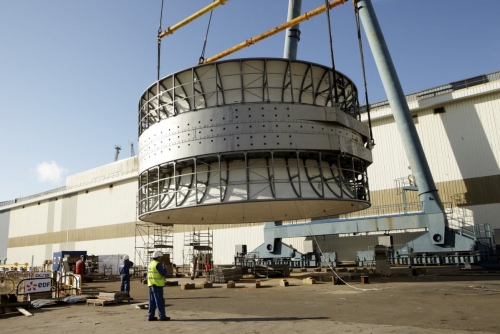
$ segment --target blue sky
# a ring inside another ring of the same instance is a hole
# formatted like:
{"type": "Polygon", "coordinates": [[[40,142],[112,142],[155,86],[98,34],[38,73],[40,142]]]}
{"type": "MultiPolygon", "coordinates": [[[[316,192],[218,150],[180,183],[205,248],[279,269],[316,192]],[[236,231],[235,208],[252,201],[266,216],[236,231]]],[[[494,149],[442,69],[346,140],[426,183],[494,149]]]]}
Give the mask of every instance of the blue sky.
{"type": "MultiPolygon", "coordinates": [[[[120,159],[130,157],[129,139],[137,153],[137,103],[142,92],[156,80],[157,51],[156,42],[161,0],[88,0],[84,1],[62,0],[5,0],[0,5],[0,148],[0,202],[49,190],[64,185],[66,176],[114,162],[114,145],[122,145],[120,159]]],[[[500,70],[500,0],[374,0],[373,4],[405,93],[410,93],[455,81],[500,70]]],[[[205,56],[210,56],[285,22],[288,0],[230,0],[214,11],[205,56]]],[[[362,92],[363,86],[352,4],[350,1],[331,11],[333,41],[336,69],[351,77],[362,92]]],[[[196,65],[201,52],[208,21],[208,14],[162,40],[161,76],[196,65]]],[[[301,23],[301,40],[298,53],[299,59],[330,65],[326,14],[301,23]]],[[[163,28],[172,25],[208,4],[212,0],[165,0],[163,28]]],[[[234,54],[229,58],[258,57],[283,57],[284,32],[269,39],[234,54]]],[[[370,102],[385,100],[385,94],[368,45],[364,39],[365,58],[370,102]]],[[[324,0],[303,0],[302,13],[324,4],[324,0]]]]}

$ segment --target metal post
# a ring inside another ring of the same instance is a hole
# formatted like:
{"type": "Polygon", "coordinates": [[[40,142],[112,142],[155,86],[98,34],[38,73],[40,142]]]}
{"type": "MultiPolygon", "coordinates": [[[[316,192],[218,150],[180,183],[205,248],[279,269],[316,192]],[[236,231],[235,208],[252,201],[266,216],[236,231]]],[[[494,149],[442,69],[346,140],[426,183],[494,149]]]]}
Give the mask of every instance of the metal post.
{"type": "Polygon", "coordinates": [[[379,72],[404,148],[418,188],[420,201],[424,203],[424,212],[429,213],[428,226],[433,244],[444,244],[445,219],[440,199],[431,173],[406,100],[389,52],[375,13],[372,4],[370,0],[356,0],[356,6],[379,72]]]}
{"type": "MultiPolygon", "coordinates": [[[[296,60],[297,56],[298,43],[300,40],[300,34],[299,25],[301,24],[296,24],[286,30],[284,53],[283,58],[292,60],[296,60]]],[[[301,15],[301,8],[302,0],[289,0],[288,14],[287,21],[290,21],[295,18],[301,15]]]]}

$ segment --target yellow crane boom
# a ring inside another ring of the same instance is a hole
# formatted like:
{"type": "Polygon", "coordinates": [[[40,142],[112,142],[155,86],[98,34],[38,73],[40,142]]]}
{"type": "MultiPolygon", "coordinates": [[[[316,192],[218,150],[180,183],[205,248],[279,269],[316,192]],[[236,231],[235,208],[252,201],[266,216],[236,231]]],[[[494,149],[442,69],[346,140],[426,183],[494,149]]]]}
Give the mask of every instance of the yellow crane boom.
{"type": "MultiPolygon", "coordinates": [[[[327,6],[324,5],[303,14],[287,22],[280,25],[261,34],[247,40],[205,60],[204,63],[208,63],[213,62],[226,56],[242,49],[256,43],[277,33],[311,18],[320,14],[327,10],[327,6]]],[[[328,3],[328,10],[340,5],[348,1],[349,0],[333,0],[328,3]]]]}
{"type": "Polygon", "coordinates": [[[171,27],[169,27],[158,35],[158,39],[160,39],[168,35],[172,34],[177,30],[189,23],[200,17],[206,13],[209,12],[220,5],[224,5],[228,0],[216,0],[202,9],[191,15],[178,23],[171,27]]]}

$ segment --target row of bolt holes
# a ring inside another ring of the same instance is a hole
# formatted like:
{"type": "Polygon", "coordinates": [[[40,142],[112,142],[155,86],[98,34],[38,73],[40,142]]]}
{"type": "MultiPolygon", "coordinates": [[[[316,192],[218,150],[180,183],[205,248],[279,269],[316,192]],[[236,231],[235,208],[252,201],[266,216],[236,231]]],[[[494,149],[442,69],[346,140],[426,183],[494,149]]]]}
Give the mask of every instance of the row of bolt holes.
{"type": "MultiPolygon", "coordinates": [[[[236,129],[239,129],[239,126],[236,126],[236,129]]],[[[312,126],[311,129],[314,129],[314,126],[312,126]]],[[[224,126],[223,130],[227,129],[224,126]]],[[[252,128],[252,125],[248,126],[251,128],[252,128]]],[[[301,128],[303,128],[302,124],[300,127],[301,128]]],[[[288,125],[288,127],[291,127],[291,125],[288,125]]],[[[211,129],[211,132],[213,132],[213,129],[211,129]]],[[[201,131],[199,131],[199,134],[201,134],[201,131]]],[[[265,125],[261,126],[264,127],[265,127],[265,125]]],[[[275,126],[278,127],[278,125],[275,126]]],[[[324,130],[324,128],[321,129],[324,130]]],[[[330,130],[333,131],[333,129],[330,130]]],[[[180,138],[180,136],[177,137],[180,138]]],[[[188,136],[190,135],[189,133],[188,136]]]]}
{"type": "MultiPolygon", "coordinates": [[[[261,117],[265,117],[264,113],[261,117]]],[[[310,128],[314,129],[314,125],[310,128]]],[[[249,145],[253,146],[253,142],[249,145]]],[[[240,145],[241,144],[237,144],[238,148],[240,145]]],[[[251,108],[248,108],[248,110],[251,110],[251,108]]],[[[238,109],[235,109],[235,111],[238,111],[238,109]]],[[[275,117],[277,117],[277,114],[275,114],[275,117]]],[[[249,118],[251,118],[251,115],[249,115],[249,118]]],[[[238,118],[238,116],[235,116],[235,118],[238,118]]],[[[223,120],[225,120],[225,117],[223,117],[223,120]]],[[[238,129],[239,127],[240,126],[235,127],[238,129]]],[[[211,129],[211,132],[213,132],[213,129],[211,129]]],[[[253,138],[253,136],[250,136],[250,138],[253,138]]],[[[290,143],[290,145],[293,145],[293,143],[290,143]]],[[[302,124],[300,127],[303,128],[302,124]]],[[[227,138],[224,138],[224,142],[226,139],[227,138]]],[[[288,115],[286,116],[290,117],[290,115],[288,115]]],[[[188,123],[187,125],[189,126],[190,124],[188,123]]],[[[288,127],[291,127],[289,124],[288,127]]],[[[280,145],[278,142],[277,145],[280,145]]],[[[250,127],[251,128],[252,128],[251,124],[250,127]]],[[[291,138],[291,134],[289,137],[291,138]]],[[[171,150],[169,147],[169,151],[171,150]]],[[[286,109],[289,110],[289,108],[286,109]]],[[[209,120],[212,121],[212,119],[209,120]]],[[[201,121],[198,122],[201,123],[201,121]]],[[[265,127],[265,125],[262,126],[265,127]]],[[[278,127],[278,125],[275,126],[278,127]]],[[[222,129],[225,130],[225,128],[222,129]]],[[[321,129],[324,130],[324,128],[321,129]]],[[[330,130],[333,131],[333,129],[330,130]]],[[[198,132],[201,133],[201,131],[198,132]]],[[[279,135],[276,136],[279,137],[279,135]]],[[[177,137],[180,138],[180,136],[177,137]]],[[[239,139],[239,137],[236,138],[239,139]]],[[[213,140],[210,141],[213,142],[213,140]]],[[[201,144],[201,142],[198,143],[201,144]]],[[[266,145],[266,143],[263,144],[266,145]]],[[[190,146],[190,144],[187,145],[190,146]]],[[[180,146],[177,147],[180,148],[180,146]]],[[[263,107],[262,110],[264,109],[263,107]]],[[[171,130],[170,128],[169,131],[171,130]]],[[[264,138],[266,137],[265,135],[264,138]]]]}
{"type": "MultiPolygon", "coordinates": [[[[239,129],[239,126],[236,126],[236,129],[239,129]]],[[[311,126],[311,129],[314,129],[314,126],[311,126]]],[[[224,126],[223,130],[227,129],[224,126]]],[[[302,124],[300,127],[301,128],[303,128],[302,124]]],[[[291,125],[288,125],[288,127],[291,127],[291,125]]],[[[213,132],[213,129],[211,129],[211,132],[213,132]]],[[[199,134],[201,134],[201,131],[199,131],[199,134]]],[[[249,127],[252,128],[251,124],[249,127]]],[[[320,129],[324,130],[324,128],[322,128],[320,129]]],[[[265,127],[265,125],[262,126],[265,127]]],[[[278,125],[275,126],[278,127],[278,125]]],[[[333,129],[330,130],[333,131],[333,129]]],[[[180,138],[180,136],[177,137],[180,138]]],[[[189,133],[188,136],[190,135],[189,133]]],[[[170,138],[169,141],[171,140],[170,138]]],[[[189,124],[188,125],[189,127],[189,124]]],[[[170,129],[169,130],[170,132],[170,129]]]]}
{"type": "MultiPolygon", "coordinates": [[[[210,123],[211,122],[214,120],[210,119],[210,123]]],[[[190,126],[189,122],[187,125],[188,126],[190,126]]],[[[251,115],[249,115],[249,118],[251,118],[251,115]]],[[[265,117],[265,115],[262,115],[262,117],[265,117]]],[[[223,120],[225,120],[225,117],[223,117],[223,120]]],[[[201,124],[201,121],[198,122],[201,124]]],[[[180,126],[176,127],[179,128],[180,128],[180,126]]],[[[277,117],[276,113],[275,116],[276,117],[277,117]]],[[[290,115],[287,116],[290,117],[290,115]]],[[[238,118],[238,116],[235,117],[238,118]]],[[[171,129],[168,130],[171,131],[171,129]]],[[[276,126],[278,126],[277,124],[276,126]]]]}
{"type": "MultiPolygon", "coordinates": [[[[250,138],[253,138],[253,136],[250,136],[250,138]]],[[[251,143],[251,146],[253,146],[253,143],[251,143]]],[[[266,138],[265,134],[263,137],[266,138]]],[[[224,142],[226,139],[227,138],[224,138],[224,142]]],[[[237,144],[238,147],[241,145],[237,144]]],[[[310,127],[313,129],[314,129],[314,127],[310,127]]],[[[201,131],[198,132],[201,134],[201,131]]],[[[289,137],[291,138],[291,134],[289,137]]],[[[169,141],[171,140],[169,137],[169,141]]],[[[262,126],[265,127],[265,125],[262,126]]],[[[278,127],[278,125],[275,126],[278,127]]],[[[238,127],[239,126],[235,127],[238,128],[238,127]]],[[[301,126],[300,126],[301,128],[303,127],[301,126]]],[[[225,128],[222,129],[225,130],[225,128]]],[[[324,128],[321,129],[324,130],[324,128]]],[[[330,130],[333,131],[333,129],[330,130]]],[[[279,137],[279,135],[276,136],[279,137]]],[[[177,137],[180,138],[180,136],[177,137]]],[[[239,137],[236,138],[239,139],[239,137]]],[[[213,142],[213,140],[210,141],[213,142]]],[[[201,144],[201,142],[198,143],[201,144]]],[[[263,144],[266,145],[266,143],[263,144]]],[[[279,143],[276,144],[279,145],[279,143]]],[[[292,143],[289,144],[292,145],[292,143]]],[[[190,144],[187,145],[190,146],[190,144]]],[[[177,147],[180,148],[180,146],[177,147]]],[[[188,136],[190,135],[189,133],[188,136]]],[[[252,127],[251,125],[250,127],[252,127]]],[[[211,131],[213,131],[212,129],[211,131]]],[[[161,143],[163,143],[162,141],[161,143]]],[[[290,125],[289,126],[290,128],[290,125]]]]}
{"type": "MultiPolygon", "coordinates": [[[[237,147],[241,146],[239,145],[241,144],[237,144],[237,147]]],[[[200,140],[199,144],[203,143],[200,140]]],[[[252,146],[253,146],[253,143],[249,144],[252,146]]],[[[280,145],[279,141],[277,144],[278,145],[280,145]]],[[[250,136],[250,138],[253,138],[253,136],[250,136]]],[[[188,146],[190,146],[190,143],[188,143],[188,146]]],[[[290,145],[293,145],[293,143],[290,143],[290,145]]],[[[263,137],[266,138],[265,134],[263,137]]],[[[224,138],[224,142],[226,139],[227,138],[224,138]]],[[[290,135],[289,137],[291,138],[292,136],[290,135]]],[[[265,142],[264,145],[267,145],[265,142]]],[[[169,151],[171,150],[169,147],[169,151]]],[[[279,137],[279,135],[276,136],[279,137]]],[[[239,137],[236,138],[239,139],[239,137]]],[[[213,142],[213,140],[210,141],[213,142]]],[[[180,148],[180,146],[177,147],[180,148]]]]}
{"type": "MultiPolygon", "coordinates": [[[[238,127],[240,126],[236,126],[236,129],[240,128],[238,127]]],[[[314,129],[314,126],[310,127],[313,129],[314,129]]],[[[300,127],[301,128],[303,128],[302,124],[300,127]]],[[[213,129],[211,129],[211,132],[213,132],[213,129]]],[[[201,131],[199,131],[199,134],[201,134],[201,131]]],[[[289,124],[288,127],[291,127],[289,124]]],[[[252,128],[251,124],[250,127],[251,128],[252,128]]],[[[190,135],[188,132],[188,136],[190,135]]],[[[171,140],[169,137],[169,141],[171,140]]],[[[262,126],[265,127],[265,125],[262,126]]],[[[278,125],[275,126],[278,127],[278,125]]],[[[225,130],[225,128],[222,129],[225,130]]],[[[324,130],[324,128],[321,129],[324,130]]],[[[330,130],[333,131],[333,129],[330,130]]],[[[177,137],[180,138],[180,136],[177,137]]],[[[249,137],[252,138],[252,136],[249,137]]],[[[239,139],[239,137],[236,138],[239,139]]],[[[163,143],[162,141],[161,143],[163,143]]],[[[170,129],[169,130],[170,132],[170,129]]],[[[264,137],[265,139],[265,136],[264,137]]],[[[279,146],[279,143],[278,144],[279,146]]]]}
{"type": "MultiPolygon", "coordinates": [[[[241,144],[237,144],[237,147],[241,146],[239,145],[241,144]]],[[[199,144],[203,143],[200,140],[199,144]]],[[[294,144],[290,142],[290,145],[292,145],[294,144]]],[[[253,143],[249,144],[252,146],[253,146],[253,143]]],[[[277,144],[278,145],[280,145],[279,141],[277,144]]],[[[250,136],[250,138],[253,138],[253,136],[250,136]]],[[[190,146],[190,143],[188,143],[188,146],[190,146]]],[[[267,145],[267,143],[264,143],[264,145],[267,145]]],[[[263,137],[266,138],[265,134],[263,137]]],[[[224,138],[224,142],[226,139],[227,138],[224,138]]],[[[291,138],[292,136],[290,135],[289,137],[291,138]]],[[[169,151],[171,150],[169,147],[169,151]]],[[[279,135],[276,136],[279,137],[279,135]]],[[[239,139],[239,137],[236,138],[239,139]]],[[[210,141],[213,142],[213,140],[210,141]]],[[[180,148],[180,146],[177,147],[180,148]]],[[[160,152],[163,153],[163,151],[160,152]]]]}
{"type": "MultiPolygon", "coordinates": [[[[249,115],[249,119],[250,118],[253,116],[249,115]]],[[[187,126],[191,125],[188,122],[187,126]]],[[[264,113],[262,116],[263,117],[265,117],[264,113]]],[[[248,108],[248,110],[251,110],[251,108],[248,108]]],[[[235,111],[238,111],[238,109],[235,109],[235,111]]],[[[275,117],[277,117],[277,114],[275,114],[275,117]]],[[[238,116],[235,116],[235,118],[238,118],[238,116]]],[[[225,120],[225,117],[223,117],[223,120],[225,120]]],[[[211,122],[214,120],[210,119],[211,122]]],[[[274,109],[276,110],[277,108],[275,107],[274,109]]],[[[264,108],[260,108],[263,110],[264,110],[264,108]]],[[[289,117],[290,117],[290,115],[286,115],[289,117]]],[[[201,121],[197,122],[200,123],[201,123],[201,121]]],[[[286,109],[289,110],[289,108],[286,109]]],[[[275,126],[278,127],[278,125],[275,126]]],[[[179,125],[178,128],[180,127],[179,125]]],[[[170,128],[169,131],[171,130],[170,128]]],[[[225,128],[224,129],[225,131],[225,128]]]]}

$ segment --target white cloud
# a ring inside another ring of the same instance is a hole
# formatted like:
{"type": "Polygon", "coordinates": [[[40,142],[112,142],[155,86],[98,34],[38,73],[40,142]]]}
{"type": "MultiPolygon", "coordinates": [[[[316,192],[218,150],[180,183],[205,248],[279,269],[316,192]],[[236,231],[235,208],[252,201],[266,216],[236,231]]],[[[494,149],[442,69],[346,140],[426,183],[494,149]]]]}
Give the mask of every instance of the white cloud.
{"type": "Polygon", "coordinates": [[[37,177],[40,182],[60,183],[64,174],[66,173],[66,169],[57,165],[57,163],[53,161],[49,163],[44,161],[43,163],[38,164],[35,170],[37,177]]]}

